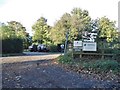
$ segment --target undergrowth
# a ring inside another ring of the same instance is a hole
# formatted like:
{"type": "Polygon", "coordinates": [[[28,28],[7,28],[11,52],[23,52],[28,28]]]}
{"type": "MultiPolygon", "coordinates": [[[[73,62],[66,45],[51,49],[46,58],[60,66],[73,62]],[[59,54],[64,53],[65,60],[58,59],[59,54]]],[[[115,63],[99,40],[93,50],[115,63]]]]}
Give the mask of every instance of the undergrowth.
{"type": "Polygon", "coordinates": [[[64,55],[60,55],[58,58],[58,62],[64,64],[72,64],[72,60],[73,62],[72,57],[72,53],[68,53],[64,55]]]}
{"type": "Polygon", "coordinates": [[[86,60],[88,61],[84,60],[80,60],[76,62],[77,61],[73,60],[72,55],[71,53],[67,53],[69,54],[62,55],[58,57],[58,62],[62,64],[75,65],[76,63],[77,67],[80,67],[84,69],[96,71],[103,72],[107,72],[105,73],[109,72],[109,71],[114,73],[115,74],[119,74],[120,70],[120,63],[114,60],[105,60],[107,59],[103,60],[86,60]]]}

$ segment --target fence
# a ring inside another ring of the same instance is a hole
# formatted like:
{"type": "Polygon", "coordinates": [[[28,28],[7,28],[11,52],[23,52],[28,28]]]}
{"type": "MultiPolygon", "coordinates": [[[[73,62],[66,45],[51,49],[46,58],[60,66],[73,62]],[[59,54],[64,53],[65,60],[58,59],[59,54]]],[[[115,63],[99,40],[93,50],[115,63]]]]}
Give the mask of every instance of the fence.
{"type": "Polygon", "coordinates": [[[120,42],[109,43],[105,42],[106,43],[101,43],[97,44],[97,51],[81,51],[83,50],[79,51],[74,51],[76,50],[72,47],[74,46],[70,46],[70,48],[68,45],[68,51],[70,51],[71,49],[72,53],[73,58],[77,58],[75,57],[80,58],[92,58],[90,57],[98,59],[99,58],[103,59],[107,58],[119,60],[120,58],[120,42]]]}

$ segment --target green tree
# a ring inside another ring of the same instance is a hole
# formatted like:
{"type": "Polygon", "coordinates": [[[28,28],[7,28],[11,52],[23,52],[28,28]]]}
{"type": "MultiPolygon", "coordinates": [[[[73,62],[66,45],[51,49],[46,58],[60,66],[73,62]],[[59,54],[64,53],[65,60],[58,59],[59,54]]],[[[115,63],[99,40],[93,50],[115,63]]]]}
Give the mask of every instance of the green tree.
{"type": "Polygon", "coordinates": [[[57,21],[54,26],[51,30],[50,32],[50,36],[51,40],[55,43],[53,44],[60,44],[65,42],[66,38],[66,34],[68,31],[69,29],[70,31],[71,23],[71,15],[68,13],[67,13],[63,14],[64,15],[60,18],[61,19],[57,21]]]}
{"type": "Polygon", "coordinates": [[[0,37],[1,41],[3,39],[4,40],[5,39],[12,38],[16,38],[17,36],[13,30],[8,26],[4,24],[5,25],[0,26],[0,34],[1,32],[0,37]]]}
{"type": "Polygon", "coordinates": [[[8,21],[8,26],[11,30],[13,32],[17,35],[17,37],[21,38],[23,41],[23,47],[26,48],[30,45],[29,41],[28,37],[29,39],[29,36],[27,32],[26,33],[26,29],[20,22],[14,21],[10,21],[9,23],[8,21]]]}
{"type": "Polygon", "coordinates": [[[82,35],[84,31],[89,31],[90,30],[90,26],[91,18],[89,15],[88,11],[87,10],[83,10],[79,8],[74,8],[71,12],[72,16],[71,23],[71,32],[75,33],[74,34],[74,39],[78,39],[76,40],[82,39],[82,35]]]}
{"type": "Polygon", "coordinates": [[[25,38],[23,43],[24,49],[28,49],[28,48],[32,43],[32,39],[30,35],[28,35],[30,34],[26,32],[26,36],[25,34],[26,38],[25,38]]]}
{"type": "Polygon", "coordinates": [[[5,25],[1,25],[0,27],[0,31],[1,35],[0,33],[0,39],[2,42],[2,53],[22,53],[23,49],[23,39],[17,36],[14,30],[7,25],[3,24],[5,25]]]}
{"type": "Polygon", "coordinates": [[[47,19],[46,19],[43,17],[41,17],[41,18],[36,21],[38,22],[34,22],[36,23],[32,26],[33,33],[34,31],[33,37],[33,41],[38,43],[42,43],[46,42],[47,39],[48,41],[48,36],[49,38],[48,34],[49,36],[50,26],[47,25],[47,19]]]}
{"type": "Polygon", "coordinates": [[[17,36],[23,39],[26,39],[26,28],[24,27],[23,26],[20,22],[14,21],[12,21],[8,22],[8,24],[9,28],[13,29],[11,30],[14,31],[17,36]]]}
{"type": "Polygon", "coordinates": [[[116,22],[112,21],[106,17],[103,17],[98,20],[98,24],[99,34],[98,32],[99,36],[98,34],[99,38],[105,38],[107,42],[112,42],[118,40],[118,36],[117,29],[115,25],[115,23],[116,22]]]}
{"type": "Polygon", "coordinates": [[[69,32],[69,36],[68,41],[71,42],[72,42],[76,39],[78,40],[82,38],[82,33],[85,31],[90,31],[91,27],[90,24],[91,26],[91,19],[87,10],[82,10],[79,8],[74,8],[69,15],[69,13],[62,14],[64,15],[60,18],[61,19],[57,21],[51,31],[50,30],[51,36],[51,40],[55,43],[57,44],[64,43],[64,42],[66,39],[66,33],[69,32]]]}

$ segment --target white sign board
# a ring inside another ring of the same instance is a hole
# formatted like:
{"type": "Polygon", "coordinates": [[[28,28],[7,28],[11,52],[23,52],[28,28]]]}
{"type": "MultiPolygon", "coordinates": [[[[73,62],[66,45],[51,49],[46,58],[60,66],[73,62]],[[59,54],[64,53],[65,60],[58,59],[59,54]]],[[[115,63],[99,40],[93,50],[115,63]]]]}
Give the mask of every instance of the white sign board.
{"type": "Polygon", "coordinates": [[[82,46],[82,41],[74,41],[74,46],[73,44],[74,47],[78,46],[82,46]]]}
{"type": "Polygon", "coordinates": [[[78,46],[74,47],[74,50],[77,51],[82,51],[82,47],[76,47],[78,46]]]}
{"type": "Polygon", "coordinates": [[[97,46],[96,42],[83,42],[83,51],[97,51],[97,46]]]}

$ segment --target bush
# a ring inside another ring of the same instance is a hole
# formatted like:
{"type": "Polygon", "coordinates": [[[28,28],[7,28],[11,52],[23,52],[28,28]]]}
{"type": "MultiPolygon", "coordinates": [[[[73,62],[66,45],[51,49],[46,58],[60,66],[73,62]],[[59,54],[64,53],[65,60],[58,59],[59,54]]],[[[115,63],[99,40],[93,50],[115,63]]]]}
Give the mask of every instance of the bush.
{"type": "Polygon", "coordinates": [[[66,64],[71,64],[72,62],[72,54],[71,53],[67,53],[67,54],[59,56],[58,59],[59,63],[66,64]]]}
{"type": "Polygon", "coordinates": [[[111,49],[105,49],[104,52],[105,53],[118,54],[120,54],[120,50],[116,48],[117,49],[113,49],[109,48],[111,49]]]}
{"type": "Polygon", "coordinates": [[[3,54],[12,53],[22,53],[23,49],[23,43],[22,39],[18,38],[10,38],[8,39],[3,39],[2,42],[2,52],[3,54]]]}
{"type": "Polygon", "coordinates": [[[49,48],[50,52],[58,52],[57,47],[56,45],[50,45],[49,48]]]}
{"type": "Polygon", "coordinates": [[[107,72],[111,70],[116,73],[116,72],[120,72],[120,65],[117,61],[113,60],[98,60],[94,62],[84,62],[83,65],[84,68],[89,69],[91,68],[92,69],[106,72],[107,70],[107,72]]]}

